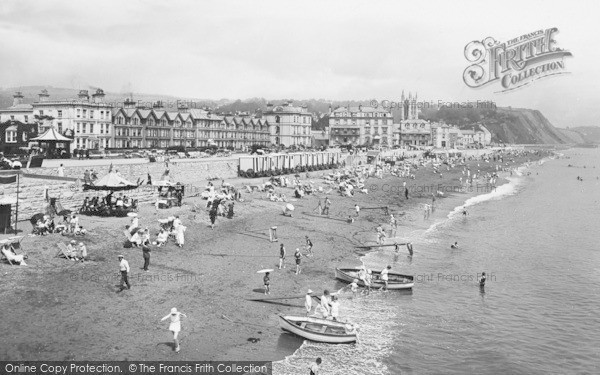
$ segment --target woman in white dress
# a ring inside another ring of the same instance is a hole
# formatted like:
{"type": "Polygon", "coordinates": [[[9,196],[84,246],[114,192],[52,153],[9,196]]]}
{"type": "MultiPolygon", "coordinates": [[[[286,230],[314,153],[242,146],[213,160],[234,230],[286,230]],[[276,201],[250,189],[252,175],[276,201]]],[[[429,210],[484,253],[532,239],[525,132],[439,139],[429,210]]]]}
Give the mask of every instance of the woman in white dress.
{"type": "Polygon", "coordinates": [[[180,312],[174,307],[169,314],[160,320],[163,321],[170,318],[170,323],[169,330],[173,332],[173,336],[175,348],[176,353],[180,351],[178,335],[181,330],[181,317],[187,317],[186,315],[180,312]]]}
{"type": "Polygon", "coordinates": [[[185,241],[184,234],[186,227],[180,224],[178,226],[174,228],[176,240],[176,243],[179,247],[183,247],[185,241]]]}

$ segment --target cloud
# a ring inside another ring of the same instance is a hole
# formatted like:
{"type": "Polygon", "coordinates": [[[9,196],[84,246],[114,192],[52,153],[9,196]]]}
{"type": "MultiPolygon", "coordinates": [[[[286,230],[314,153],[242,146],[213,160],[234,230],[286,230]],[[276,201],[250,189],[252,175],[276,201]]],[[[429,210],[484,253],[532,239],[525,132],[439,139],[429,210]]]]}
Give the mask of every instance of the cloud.
{"type": "Polygon", "coordinates": [[[534,107],[544,111],[558,125],[597,123],[598,117],[588,113],[597,95],[599,51],[590,45],[597,2],[557,3],[550,6],[537,0],[525,3],[510,0],[502,4],[469,0],[459,3],[440,1],[411,2],[346,0],[320,1],[164,1],[90,2],[11,0],[0,3],[0,35],[2,39],[0,79],[4,86],[47,85],[86,88],[90,86],[101,87],[107,91],[128,91],[169,94],[192,98],[243,98],[247,97],[290,98],[324,97],[334,99],[372,98],[395,100],[403,90],[417,92],[423,97],[447,101],[490,100],[517,107],[534,107]],[[468,42],[490,36],[504,41],[539,28],[559,26],[558,45],[575,53],[566,65],[573,75],[559,79],[550,79],[509,95],[498,95],[490,88],[475,91],[462,83],[462,73],[467,64],[462,51],[468,42]]]}

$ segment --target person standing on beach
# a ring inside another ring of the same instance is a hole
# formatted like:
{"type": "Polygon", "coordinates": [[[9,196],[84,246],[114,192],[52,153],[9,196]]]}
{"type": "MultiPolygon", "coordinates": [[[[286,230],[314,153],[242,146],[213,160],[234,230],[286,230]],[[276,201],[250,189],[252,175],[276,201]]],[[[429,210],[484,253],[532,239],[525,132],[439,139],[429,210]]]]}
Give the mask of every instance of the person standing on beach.
{"type": "Polygon", "coordinates": [[[397,220],[392,213],[391,215],[390,213],[390,222],[391,230],[390,237],[396,237],[397,229],[397,220]]]}
{"type": "Polygon", "coordinates": [[[436,198],[434,193],[432,193],[432,199],[431,208],[431,212],[433,213],[435,209],[435,204],[436,198]]]}
{"type": "Polygon", "coordinates": [[[143,270],[147,272],[148,272],[148,267],[150,263],[150,253],[151,251],[149,245],[150,245],[149,241],[144,241],[142,245],[142,250],[144,262],[143,270]]]}
{"type": "Polygon", "coordinates": [[[301,253],[299,248],[297,248],[294,255],[296,263],[296,270],[295,274],[297,275],[301,273],[301,263],[302,253],[301,253]]]}
{"type": "Polygon", "coordinates": [[[313,254],[312,249],[313,245],[311,241],[308,236],[305,236],[306,243],[306,247],[308,255],[312,256],[313,254]]]}
{"type": "Polygon", "coordinates": [[[322,361],[320,357],[318,357],[315,362],[309,368],[309,375],[317,375],[320,373],[319,368],[320,364],[321,366],[322,361]]]}
{"type": "Polygon", "coordinates": [[[380,224],[377,228],[377,243],[380,244],[384,244],[386,236],[385,232],[380,224]]]}
{"type": "Polygon", "coordinates": [[[329,211],[331,203],[331,202],[328,197],[325,197],[324,206],[325,206],[323,210],[323,214],[329,215],[329,211]]]}
{"type": "Polygon", "coordinates": [[[358,204],[355,204],[356,217],[358,217],[359,216],[360,208],[358,204]]]}
{"type": "Polygon", "coordinates": [[[328,317],[330,314],[330,294],[329,290],[325,289],[323,293],[323,295],[320,299],[320,306],[324,318],[328,317]]]}
{"type": "Polygon", "coordinates": [[[79,245],[79,257],[81,262],[84,262],[86,257],[87,257],[87,249],[83,242],[80,242],[79,245]]]}
{"type": "Polygon", "coordinates": [[[310,289],[308,289],[308,290],[305,297],[305,307],[307,312],[307,316],[309,316],[312,308],[312,295],[313,291],[310,289]]]}
{"type": "Polygon", "coordinates": [[[339,313],[339,304],[338,297],[335,295],[332,296],[331,305],[331,316],[333,320],[334,321],[338,321],[339,313]]]}
{"type": "Polygon", "coordinates": [[[407,187],[405,185],[404,191],[405,199],[408,200],[409,198],[409,191],[407,187]]]}
{"type": "Polygon", "coordinates": [[[463,211],[462,212],[463,216],[465,216],[465,218],[468,214],[467,210],[465,210],[467,209],[463,207],[463,211]]]}
{"type": "Polygon", "coordinates": [[[321,199],[319,199],[318,204],[318,205],[313,211],[313,212],[317,211],[319,215],[322,215],[323,211],[323,208],[321,203],[321,199]]]}
{"type": "Polygon", "coordinates": [[[124,285],[127,285],[127,289],[131,288],[130,284],[128,280],[128,274],[130,271],[130,269],[128,261],[124,259],[123,255],[119,255],[118,257],[120,264],[119,262],[120,274],[121,272],[120,290],[118,291],[122,291],[124,289],[124,285]]]}
{"type": "Polygon", "coordinates": [[[266,272],[264,277],[263,278],[263,282],[265,291],[264,293],[265,295],[270,294],[270,273],[268,272],[266,272]]]}
{"type": "Polygon", "coordinates": [[[280,244],[280,248],[279,265],[279,269],[283,268],[281,267],[285,268],[285,262],[286,252],[285,248],[283,244],[280,244]]]}
{"type": "Polygon", "coordinates": [[[181,317],[187,317],[186,315],[180,312],[174,307],[169,314],[161,319],[161,321],[168,319],[170,319],[170,323],[169,330],[173,333],[173,337],[175,349],[175,352],[180,352],[180,347],[178,337],[178,335],[181,330],[181,317]]]}
{"type": "Polygon", "coordinates": [[[411,242],[408,242],[406,245],[407,249],[409,252],[409,256],[412,257],[413,255],[413,246],[411,242]]]}
{"type": "Polygon", "coordinates": [[[383,285],[382,288],[379,289],[384,289],[386,292],[388,289],[388,274],[391,267],[389,264],[388,266],[381,271],[380,276],[381,279],[384,283],[384,287],[383,285]]]}
{"type": "Polygon", "coordinates": [[[57,169],[58,176],[60,177],[64,177],[64,169],[65,171],[63,164],[60,164],[60,165],[57,169]]]}

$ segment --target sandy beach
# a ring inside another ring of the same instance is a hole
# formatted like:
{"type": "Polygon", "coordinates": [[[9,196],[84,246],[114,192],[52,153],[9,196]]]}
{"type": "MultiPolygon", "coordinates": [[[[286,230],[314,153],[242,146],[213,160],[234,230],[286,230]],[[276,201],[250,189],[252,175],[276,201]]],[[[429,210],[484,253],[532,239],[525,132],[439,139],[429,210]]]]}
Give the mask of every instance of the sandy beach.
{"type": "MultiPolygon", "coordinates": [[[[243,194],[244,202],[235,204],[236,211],[234,219],[218,218],[215,229],[210,229],[207,209],[192,213],[193,204],[206,205],[201,198],[185,198],[183,207],[156,211],[153,205],[142,205],[139,212],[141,227],[148,226],[154,239],[159,228],[157,220],[178,214],[187,228],[185,246],[179,249],[171,242],[164,247],[152,246],[150,271],[143,272],[142,250],[138,248],[124,249],[124,230],[129,218],[81,217],[81,223],[90,231],[86,236],[74,238],[87,244],[90,261],[83,263],[57,258],[58,242],[67,243],[73,237],[57,235],[26,237],[23,242],[24,251],[29,255],[28,266],[0,265],[0,290],[3,342],[0,346],[0,357],[8,360],[281,360],[302,344],[301,339],[281,332],[277,319],[278,314],[304,314],[303,299],[276,300],[274,304],[248,300],[263,297],[262,276],[257,270],[271,267],[271,297],[301,295],[309,288],[320,294],[325,289],[336,290],[345,285],[334,280],[334,267],[342,265],[359,266],[358,256],[364,253],[355,246],[375,244],[375,228],[380,224],[389,231],[389,218],[382,209],[366,209],[386,205],[398,220],[397,242],[403,242],[403,234],[414,228],[430,225],[437,215],[444,215],[469,197],[490,191],[483,183],[470,191],[457,192],[462,168],[442,169],[442,178],[428,166],[417,169],[414,181],[385,174],[383,179],[369,178],[366,183],[370,194],[357,193],[352,198],[340,196],[335,190],[329,194],[332,204],[330,216],[318,216],[314,210],[324,193],[290,201],[296,207],[292,218],[281,215],[285,203],[266,200],[266,193],[243,194]],[[168,323],[159,321],[173,306],[188,315],[182,324],[180,354],[174,353],[168,323]],[[120,278],[117,257],[120,253],[130,262],[132,289],[117,293],[120,278]],[[314,256],[302,258],[302,273],[295,276],[293,254],[296,248],[303,248],[306,234],[312,239],[314,256]],[[436,210],[429,219],[423,219],[423,203],[431,204],[431,188],[444,191],[444,196],[436,198],[436,210]],[[280,243],[285,245],[287,252],[287,268],[277,270],[280,243]],[[345,219],[354,213],[355,203],[363,209],[354,224],[345,219]],[[269,242],[268,228],[277,226],[278,242],[269,242]],[[408,201],[404,196],[403,181],[410,190],[408,201]]],[[[516,168],[525,162],[540,159],[545,154],[505,158],[505,167],[516,168]]],[[[494,173],[497,162],[467,161],[469,169],[494,173]]],[[[310,179],[318,186],[323,186],[320,172],[313,172],[310,179]]],[[[227,180],[235,186],[243,186],[244,180],[227,180]]],[[[293,189],[276,189],[291,197],[293,189]]],[[[414,262],[419,262],[419,249],[415,248],[414,262]]],[[[25,235],[32,229],[24,222],[25,235]]]]}

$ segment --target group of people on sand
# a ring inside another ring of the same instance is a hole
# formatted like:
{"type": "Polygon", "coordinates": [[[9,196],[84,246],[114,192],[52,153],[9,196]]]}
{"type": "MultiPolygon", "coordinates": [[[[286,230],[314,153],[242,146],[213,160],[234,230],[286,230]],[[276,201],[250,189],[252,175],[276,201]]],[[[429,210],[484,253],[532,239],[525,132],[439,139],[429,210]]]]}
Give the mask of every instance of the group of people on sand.
{"type": "Polygon", "coordinates": [[[137,214],[132,214],[131,224],[126,227],[126,235],[128,235],[128,240],[132,247],[139,247],[146,243],[155,245],[159,247],[165,245],[170,237],[174,238],[175,244],[179,247],[183,247],[185,243],[185,232],[187,228],[183,225],[181,220],[178,215],[169,217],[165,220],[159,220],[160,228],[155,241],[151,240],[150,230],[147,226],[143,229],[140,227],[139,218],[137,214]]]}
{"type": "Polygon", "coordinates": [[[83,235],[87,233],[87,230],[80,225],[78,215],[75,213],[64,215],[62,222],[56,224],[52,215],[48,214],[39,217],[33,224],[33,235],[42,235],[42,236],[54,233],[65,234],[83,235]]]}
{"type": "Polygon", "coordinates": [[[78,245],[76,240],[71,240],[66,246],[65,250],[63,250],[63,255],[68,259],[73,261],[77,261],[84,262],[88,256],[87,248],[83,242],[79,242],[78,245]]]}

